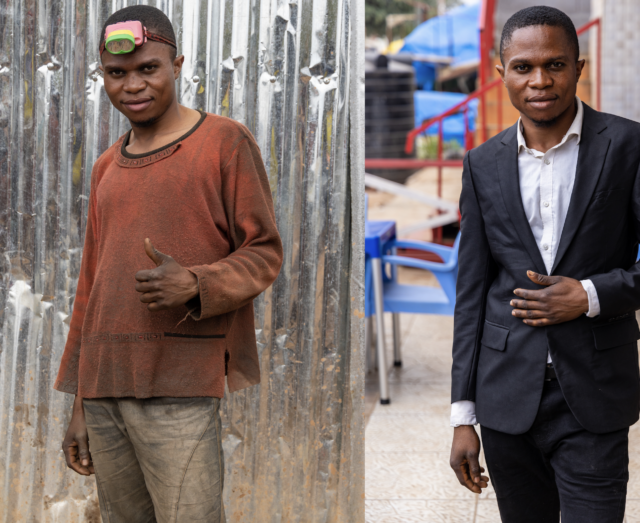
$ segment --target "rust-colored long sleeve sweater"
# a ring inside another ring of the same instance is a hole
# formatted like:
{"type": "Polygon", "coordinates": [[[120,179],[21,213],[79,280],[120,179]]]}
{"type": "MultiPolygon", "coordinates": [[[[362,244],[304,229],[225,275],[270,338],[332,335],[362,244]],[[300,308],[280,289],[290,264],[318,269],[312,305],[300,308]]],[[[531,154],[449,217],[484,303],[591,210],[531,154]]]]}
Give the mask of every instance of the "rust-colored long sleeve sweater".
{"type": "Polygon", "coordinates": [[[129,155],[124,148],[129,134],[123,136],[97,160],[92,172],[89,212],[82,263],[68,339],[54,388],[86,398],[109,397],[223,397],[226,362],[229,390],[234,391],[260,382],[260,372],[254,328],[253,300],[275,280],[282,262],[282,244],[276,228],[271,191],[258,146],[248,129],[233,120],[205,113],[196,127],[177,141],[147,155],[129,155]],[[149,312],[135,289],[135,272],[155,267],[143,250],[146,236],[160,252],[170,255],[199,278],[200,308],[183,321],[187,307],[158,312],[149,312]]]}

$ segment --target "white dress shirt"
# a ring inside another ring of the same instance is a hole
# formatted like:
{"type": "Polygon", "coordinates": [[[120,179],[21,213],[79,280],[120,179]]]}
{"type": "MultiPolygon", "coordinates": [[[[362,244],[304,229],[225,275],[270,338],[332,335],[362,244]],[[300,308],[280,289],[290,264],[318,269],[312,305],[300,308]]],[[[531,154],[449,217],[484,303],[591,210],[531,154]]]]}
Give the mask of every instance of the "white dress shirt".
{"type": "MultiPolygon", "coordinates": [[[[544,153],[527,147],[520,118],[517,128],[519,183],[524,210],[548,274],[552,269],[569,206],[575,178],[584,113],[581,101],[576,96],[577,106],[577,114],[571,126],[560,143],[544,153]]],[[[476,425],[475,402],[465,400],[452,403],[451,426],[468,425],[476,425]]],[[[587,293],[589,306],[588,317],[594,317],[600,314],[600,306],[595,288],[591,280],[582,280],[581,283],[587,293]]],[[[551,357],[548,352],[547,362],[551,364],[551,357]]]]}

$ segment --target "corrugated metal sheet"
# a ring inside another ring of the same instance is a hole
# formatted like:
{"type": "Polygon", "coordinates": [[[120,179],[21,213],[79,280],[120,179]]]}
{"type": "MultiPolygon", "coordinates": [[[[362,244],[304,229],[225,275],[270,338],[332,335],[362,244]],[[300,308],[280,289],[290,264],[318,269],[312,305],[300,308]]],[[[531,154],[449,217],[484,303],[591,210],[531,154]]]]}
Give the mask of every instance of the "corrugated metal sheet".
{"type": "MultiPolygon", "coordinates": [[[[357,0],[154,0],[147,2],[164,10],[172,19],[185,60],[179,92],[183,104],[236,118],[256,134],[270,178],[286,254],[283,270],[275,285],[256,301],[256,321],[263,376],[261,386],[227,396],[224,409],[226,470],[225,495],[229,522],[363,522],[363,361],[362,357],[363,219],[363,5],[357,0]]],[[[88,0],[1,0],[0,5],[0,319],[0,522],[97,522],[99,518],[94,482],[66,470],[60,446],[70,414],[71,397],[52,390],[66,336],[81,259],[91,167],[98,156],[127,128],[127,122],[110,105],[97,70],[99,30],[110,12],[135,2],[88,0]]]]}

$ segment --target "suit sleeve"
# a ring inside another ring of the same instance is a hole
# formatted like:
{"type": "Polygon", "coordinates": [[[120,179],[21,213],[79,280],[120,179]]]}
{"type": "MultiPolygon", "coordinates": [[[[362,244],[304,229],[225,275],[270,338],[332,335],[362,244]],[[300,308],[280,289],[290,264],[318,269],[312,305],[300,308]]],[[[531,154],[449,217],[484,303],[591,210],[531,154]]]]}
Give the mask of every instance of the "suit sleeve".
{"type": "Polygon", "coordinates": [[[456,290],[456,303],[454,315],[453,362],[452,369],[452,403],[463,400],[475,401],[476,373],[480,342],[484,322],[486,298],[490,285],[496,274],[496,265],[490,251],[483,218],[474,185],[470,162],[470,153],[467,153],[463,163],[462,188],[460,200],[461,222],[461,235],[459,247],[459,266],[456,290]]]}
{"type": "Polygon", "coordinates": [[[195,266],[188,269],[198,277],[199,289],[199,305],[190,313],[196,321],[234,311],[249,303],[273,283],[279,273],[283,257],[282,243],[276,225],[274,209],[269,182],[259,149],[252,137],[246,137],[239,144],[222,172],[224,183],[224,197],[233,251],[228,257],[210,265],[195,266]]]}
{"type": "MultiPolygon", "coordinates": [[[[600,307],[600,314],[607,317],[620,315],[640,309],[640,263],[635,263],[627,270],[619,268],[604,274],[593,275],[589,278],[592,282],[595,288],[600,307]]],[[[636,246],[640,236],[640,164],[636,173],[632,195],[632,225],[636,238],[636,246]]]]}

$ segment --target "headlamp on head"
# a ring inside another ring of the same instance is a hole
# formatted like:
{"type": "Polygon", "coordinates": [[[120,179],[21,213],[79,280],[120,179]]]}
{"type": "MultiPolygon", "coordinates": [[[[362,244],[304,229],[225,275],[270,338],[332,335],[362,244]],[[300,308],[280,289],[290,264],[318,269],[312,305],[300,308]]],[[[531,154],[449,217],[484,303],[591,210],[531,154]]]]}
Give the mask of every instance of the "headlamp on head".
{"type": "Polygon", "coordinates": [[[127,21],[110,25],[106,27],[104,41],[100,50],[101,56],[105,49],[112,54],[124,54],[133,52],[137,47],[141,47],[147,40],[151,40],[170,45],[177,49],[175,42],[156,34],[150,32],[144,27],[140,21],[127,21]]]}

